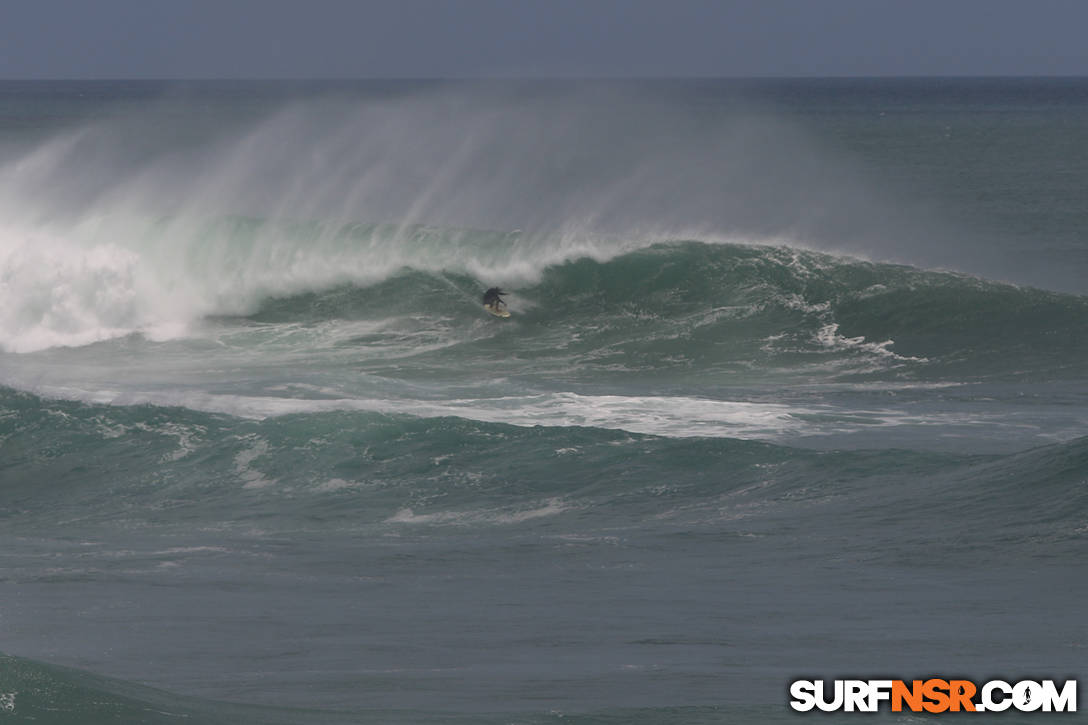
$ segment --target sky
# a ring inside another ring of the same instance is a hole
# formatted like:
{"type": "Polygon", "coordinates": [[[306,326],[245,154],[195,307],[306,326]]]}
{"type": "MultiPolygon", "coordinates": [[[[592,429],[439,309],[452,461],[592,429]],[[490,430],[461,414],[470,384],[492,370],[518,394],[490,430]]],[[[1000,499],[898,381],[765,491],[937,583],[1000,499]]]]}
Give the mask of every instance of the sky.
{"type": "Polygon", "coordinates": [[[94,0],[4,0],[0,5],[0,79],[172,78],[720,77],[954,75],[1088,75],[1088,0],[94,0]]]}

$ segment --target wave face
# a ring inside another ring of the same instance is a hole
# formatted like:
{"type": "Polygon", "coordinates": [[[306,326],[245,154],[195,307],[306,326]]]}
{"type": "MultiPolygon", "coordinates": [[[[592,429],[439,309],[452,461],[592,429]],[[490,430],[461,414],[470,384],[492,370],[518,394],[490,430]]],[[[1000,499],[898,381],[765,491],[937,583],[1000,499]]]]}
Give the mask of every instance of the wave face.
{"type": "MultiPolygon", "coordinates": [[[[207,318],[242,318],[265,325],[313,325],[433,317],[436,325],[476,322],[478,290],[494,280],[510,280],[525,330],[511,343],[527,353],[543,333],[570,351],[612,349],[630,368],[640,366],[636,347],[669,346],[677,363],[694,367],[728,363],[777,367],[776,354],[849,351],[900,363],[935,361],[914,368],[928,374],[961,370],[977,375],[1006,369],[1045,375],[1045,367],[1077,368],[1084,357],[1083,336],[1076,335],[1088,305],[1085,298],[991,282],[972,277],[869,262],[779,246],[604,239],[573,246],[560,240],[548,248],[529,248],[518,234],[384,225],[283,224],[257,220],[220,220],[199,231],[179,259],[145,259],[136,253],[96,246],[83,256],[24,250],[7,257],[6,323],[0,343],[8,352],[30,352],[57,346],[72,346],[139,333],[157,341],[186,336],[207,318]],[[172,264],[174,280],[164,281],[166,263],[172,264]]],[[[668,369],[665,357],[650,354],[646,367],[668,369]]]]}
{"type": "MultiPolygon", "coordinates": [[[[5,425],[7,490],[19,503],[1,512],[15,529],[30,532],[45,522],[67,520],[78,529],[93,522],[113,521],[138,526],[186,525],[193,516],[207,525],[229,511],[231,527],[254,521],[291,527],[312,519],[328,532],[360,525],[419,524],[504,527],[540,517],[605,517],[616,526],[637,526],[648,517],[696,521],[721,515],[725,502],[748,501],[771,507],[799,498],[823,503],[809,512],[813,524],[830,499],[837,500],[832,517],[842,515],[842,507],[862,509],[895,493],[901,511],[936,509],[933,493],[943,491],[939,518],[958,519],[986,499],[987,525],[956,530],[961,540],[972,530],[979,552],[988,557],[1056,541],[1083,542],[1083,521],[1088,512],[1088,492],[1083,485],[1088,443],[1085,438],[1011,454],[972,455],[899,451],[813,451],[729,438],[648,436],[588,427],[524,427],[447,417],[394,416],[347,411],[284,416],[262,421],[141,406],[119,407],[49,401],[10,391],[2,398],[6,410],[19,412],[19,426],[5,425]],[[147,460],[148,465],[115,472],[110,500],[84,484],[89,471],[110,469],[110,460],[147,460]],[[840,472],[834,481],[823,481],[828,471],[840,472]],[[728,472],[707,462],[728,462],[728,472]],[[1016,538],[1015,529],[1032,532],[1016,538]]],[[[874,526],[869,537],[887,536],[874,526]]],[[[938,521],[926,526],[939,532],[938,521]]]]}
{"type": "Polygon", "coordinates": [[[1086,179],[1066,147],[1085,110],[1082,81],[792,82],[775,83],[198,85],[174,90],[150,84],[0,84],[0,272],[0,716],[37,722],[594,723],[786,722],[785,685],[798,674],[1069,678],[1082,666],[1088,503],[1088,304],[1080,196],[1086,179]],[[487,315],[479,297],[491,285],[508,290],[509,320],[487,315]],[[1024,151],[986,167],[984,150],[1014,147],[1024,151]]]}
{"type": "MultiPolygon", "coordinates": [[[[1088,303],[1083,297],[984,281],[974,277],[850,259],[790,248],[697,242],[659,243],[599,260],[580,256],[535,270],[508,297],[514,316],[503,325],[483,313],[477,296],[494,279],[470,274],[481,249],[517,246],[517,234],[352,227],[335,240],[345,256],[369,256],[371,245],[392,245],[407,234],[414,246],[457,249],[454,269],[403,265],[370,284],[341,282],[338,274],[311,291],[296,292],[293,281],[271,284],[245,314],[213,314],[169,329],[166,319],[97,345],[7,356],[5,383],[41,395],[100,403],[168,405],[255,418],[337,410],[464,418],[521,425],[580,425],[666,436],[725,436],[789,442],[922,434],[915,445],[941,444],[924,431],[936,421],[985,450],[1031,439],[1043,442],[1075,436],[1084,418],[1067,406],[1085,379],[1088,341],[1080,334],[1088,303]],[[949,390],[1003,400],[1010,408],[962,407],[949,390]],[[1021,398],[1025,387],[1061,392],[1028,405],[1021,398]],[[913,401],[911,406],[887,406],[889,394],[913,401]]],[[[204,282],[226,286],[230,268],[204,282]]],[[[299,243],[299,265],[316,251],[299,243]]],[[[91,325],[80,336],[109,329],[91,325]]],[[[245,225],[244,238],[261,225],[245,225]]]]}

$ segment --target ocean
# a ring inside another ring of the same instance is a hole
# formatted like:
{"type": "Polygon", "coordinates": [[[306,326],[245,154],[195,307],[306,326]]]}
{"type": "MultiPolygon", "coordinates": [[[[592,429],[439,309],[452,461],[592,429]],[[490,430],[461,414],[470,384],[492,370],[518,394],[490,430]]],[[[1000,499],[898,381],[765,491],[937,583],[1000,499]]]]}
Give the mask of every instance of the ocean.
{"type": "MultiPolygon", "coordinates": [[[[793,679],[1073,679],[1084,675],[1088,648],[1088,79],[914,79],[691,80],[687,81],[0,82],[0,723],[790,723],[802,718],[789,707],[793,679]],[[487,315],[479,298],[492,285],[508,290],[509,320],[487,315]]],[[[878,722],[921,723],[928,717],[884,711],[878,722]]],[[[1002,713],[1000,723],[1049,718],[1002,713]]]]}

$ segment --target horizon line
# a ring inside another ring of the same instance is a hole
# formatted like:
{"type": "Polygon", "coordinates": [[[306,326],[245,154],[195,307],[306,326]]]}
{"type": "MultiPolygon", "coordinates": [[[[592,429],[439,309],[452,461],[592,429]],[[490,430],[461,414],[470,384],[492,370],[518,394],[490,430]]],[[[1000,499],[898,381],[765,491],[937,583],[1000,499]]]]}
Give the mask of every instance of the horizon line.
{"type": "Polygon", "coordinates": [[[1088,79],[1087,74],[893,74],[859,75],[836,74],[822,75],[650,75],[641,76],[631,75],[570,76],[566,75],[546,76],[396,76],[232,76],[170,76],[0,77],[0,82],[108,82],[131,81],[154,82],[371,82],[375,81],[442,82],[458,81],[475,82],[640,81],[797,80],[923,80],[940,79],[983,80],[1016,79],[1021,80],[1040,79],[1088,79]]]}

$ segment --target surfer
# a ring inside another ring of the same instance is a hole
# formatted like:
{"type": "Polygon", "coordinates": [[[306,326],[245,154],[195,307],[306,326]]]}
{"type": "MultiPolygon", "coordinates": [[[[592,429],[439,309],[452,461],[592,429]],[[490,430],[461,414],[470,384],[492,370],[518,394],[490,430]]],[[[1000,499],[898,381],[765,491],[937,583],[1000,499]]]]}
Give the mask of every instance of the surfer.
{"type": "Polygon", "coordinates": [[[507,305],[501,296],[509,293],[501,290],[499,287],[492,287],[485,291],[483,298],[483,305],[495,311],[500,310],[507,305]]]}

